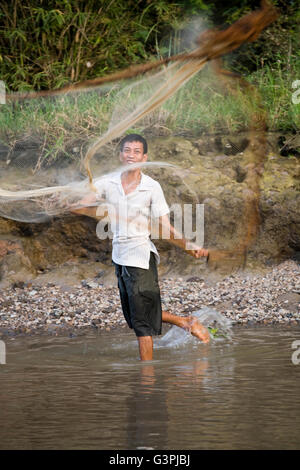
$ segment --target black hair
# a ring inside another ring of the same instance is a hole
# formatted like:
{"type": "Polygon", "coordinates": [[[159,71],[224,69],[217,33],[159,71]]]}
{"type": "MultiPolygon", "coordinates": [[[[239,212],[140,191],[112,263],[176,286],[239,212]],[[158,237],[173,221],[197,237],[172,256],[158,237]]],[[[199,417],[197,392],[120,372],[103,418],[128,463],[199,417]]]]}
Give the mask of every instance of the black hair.
{"type": "Polygon", "coordinates": [[[126,142],[139,142],[143,144],[143,151],[144,155],[147,154],[148,148],[147,142],[141,135],[137,134],[129,134],[122,138],[121,142],[120,143],[120,151],[122,151],[126,142]]]}

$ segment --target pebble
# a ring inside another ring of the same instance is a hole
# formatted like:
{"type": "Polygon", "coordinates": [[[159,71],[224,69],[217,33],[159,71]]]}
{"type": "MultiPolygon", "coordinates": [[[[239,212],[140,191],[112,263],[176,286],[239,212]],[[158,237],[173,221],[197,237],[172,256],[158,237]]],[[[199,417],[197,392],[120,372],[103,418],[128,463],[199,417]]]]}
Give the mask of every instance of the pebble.
{"type": "MultiPolygon", "coordinates": [[[[185,316],[204,307],[209,306],[234,322],[242,324],[270,324],[283,323],[300,324],[300,266],[290,259],[271,269],[264,275],[259,274],[245,275],[241,273],[231,275],[218,282],[207,284],[204,279],[196,277],[187,279],[179,278],[160,279],[160,285],[163,309],[175,314],[185,316]],[[295,299],[299,295],[299,302],[290,302],[285,298],[288,293],[295,299]],[[285,296],[281,302],[281,296],[285,296]]],[[[41,331],[58,334],[66,329],[76,331],[86,328],[109,331],[114,328],[127,326],[121,308],[118,287],[106,287],[94,281],[83,281],[68,291],[59,285],[34,286],[24,285],[2,290],[0,294],[0,334],[8,334],[41,333],[41,331]]]]}

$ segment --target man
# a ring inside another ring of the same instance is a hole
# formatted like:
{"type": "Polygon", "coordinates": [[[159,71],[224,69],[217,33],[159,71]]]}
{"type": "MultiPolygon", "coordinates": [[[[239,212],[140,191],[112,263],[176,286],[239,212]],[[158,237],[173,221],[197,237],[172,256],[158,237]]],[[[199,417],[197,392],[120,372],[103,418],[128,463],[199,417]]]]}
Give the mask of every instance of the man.
{"type": "MultiPolygon", "coordinates": [[[[131,134],[124,137],[120,144],[120,160],[127,168],[120,174],[116,173],[106,179],[101,179],[95,186],[100,197],[105,199],[111,209],[109,210],[113,234],[113,242],[112,259],[115,266],[123,313],[129,327],[134,329],[138,341],[141,360],[153,360],[153,336],[161,334],[161,325],[163,321],[183,328],[204,342],[209,342],[210,338],[208,330],[193,317],[181,317],[162,310],[157,273],[157,265],[159,258],[156,248],[150,239],[150,217],[158,217],[159,225],[170,234],[169,242],[183,249],[188,253],[196,258],[208,256],[208,251],[196,246],[191,250],[186,249],[187,241],[183,238],[178,238],[178,234],[170,223],[169,218],[169,209],[159,183],[141,172],[139,164],[147,161],[147,142],[143,137],[137,134],[131,134]]],[[[94,207],[71,210],[72,213],[94,216],[100,215],[94,207]]],[[[82,205],[95,204],[97,196],[88,196],[81,201],[82,205]]]]}

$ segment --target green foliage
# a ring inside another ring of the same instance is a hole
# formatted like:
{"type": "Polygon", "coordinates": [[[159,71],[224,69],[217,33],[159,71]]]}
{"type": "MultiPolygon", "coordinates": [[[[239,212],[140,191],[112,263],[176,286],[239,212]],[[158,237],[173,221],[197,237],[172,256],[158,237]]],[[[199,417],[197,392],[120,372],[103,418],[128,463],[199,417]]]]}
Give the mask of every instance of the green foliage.
{"type": "MultiPolygon", "coordinates": [[[[192,17],[199,26],[204,17],[207,25],[225,26],[235,21],[244,14],[260,5],[260,0],[232,0],[228,2],[221,0],[179,0],[172,2],[164,0],[44,0],[7,0],[0,3],[0,76],[10,91],[23,91],[59,88],[69,83],[105,75],[133,64],[147,61],[155,56],[175,53],[192,45],[185,42],[189,34],[193,37],[191,30],[193,26],[187,21],[192,17]]],[[[299,60],[300,39],[299,28],[299,11],[294,0],[272,0],[280,9],[281,14],[279,19],[262,33],[256,42],[245,45],[226,58],[229,66],[243,73],[253,72],[265,64],[270,66],[288,55],[291,64],[299,60]]]]}
{"type": "Polygon", "coordinates": [[[219,328],[208,327],[209,332],[212,338],[214,339],[221,338],[219,337],[227,338],[227,335],[223,333],[221,333],[219,332],[219,328]]]}
{"type": "Polygon", "coordinates": [[[217,331],[218,333],[218,328],[214,328],[208,327],[209,332],[213,338],[217,338],[218,336],[217,331]]]}
{"type": "MultiPolygon", "coordinates": [[[[72,155],[69,150],[78,141],[89,142],[106,131],[116,104],[116,96],[120,97],[120,85],[63,96],[8,104],[0,108],[0,139],[9,145],[25,136],[35,136],[44,147],[46,156],[53,158],[60,153],[72,155]]],[[[131,132],[144,132],[148,135],[156,135],[162,131],[170,134],[196,136],[206,133],[232,133],[247,130],[253,116],[262,106],[243,90],[239,90],[237,82],[232,82],[232,91],[228,91],[220,79],[208,66],[207,67],[192,79],[152,115],[148,116],[143,124],[139,123],[131,132]]],[[[296,76],[300,77],[300,67],[295,75],[283,68],[280,62],[273,68],[266,66],[248,76],[247,80],[255,86],[261,96],[263,109],[267,111],[266,117],[268,129],[272,131],[297,131],[300,127],[300,105],[292,103],[292,84],[296,76]]]]}
{"type": "Polygon", "coordinates": [[[273,67],[279,61],[284,65],[289,68],[296,66],[299,62],[300,40],[300,10],[293,1],[279,2],[272,2],[277,4],[280,14],[277,20],[262,32],[258,38],[254,42],[245,44],[226,58],[226,62],[231,68],[244,74],[258,70],[266,65],[273,67]]]}
{"type": "Polygon", "coordinates": [[[170,31],[179,19],[200,10],[207,10],[207,5],[201,0],[193,0],[171,3],[165,0],[148,1],[142,0],[68,0],[32,0],[28,1],[13,0],[0,2],[0,46],[1,50],[0,75],[11,91],[20,91],[58,88],[65,84],[104,75],[132,64],[149,60],[157,51],[157,41],[162,31],[170,31]]]}
{"type": "MultiPolygon", "coordinates": [[[[178,52],[190,47],[195,33],[202,29],[201,19],[204,15],[206,24],[224,26],[231,23],[260,4],[259,0],[232,0],[228,3],[221,0],[178,0],[174,2],[163,0],[13,0],[0,2],[0,77],[7,85],[10,91],[24,91],[59,88],[69,83],[104,75],[136,63],[141,63],[159,56],[178,52]]],[[[255,42],[246,44],[225,58],[227,68],[237,71],[258,89],[262,97],[263,105],[267,112],[267,125],[270,130],[298,131],[300,127],[300,105],[292,104],[292,82],[300,78],[300,42],[299,25],[300,13],[294,0],[274,0],[282,13],[277,21],[263,32],[255,42]]],[[[102,93],[91,92],[55,99],[38,100],[21,104],[1,106],[0,111],[0,136],[3,141],[10,142],[25,135],[36,135],[43,144],[48,155],[56,155],[60,152],[68,152],[68,147],[75,138],[90,139],[104,132],[109,122],[116,91],[113,87],[102,93]]],[[[164,129],[175,134],[200,134],[206,132],[234,132],[246,129],[257,104],[240,92],[233,95],[225,91],[221,84],[209,70],[204,70],[171,98],[155,116],[157,126],[153,126],[153,117],[149,119],[149,129],[164,129]]]]}

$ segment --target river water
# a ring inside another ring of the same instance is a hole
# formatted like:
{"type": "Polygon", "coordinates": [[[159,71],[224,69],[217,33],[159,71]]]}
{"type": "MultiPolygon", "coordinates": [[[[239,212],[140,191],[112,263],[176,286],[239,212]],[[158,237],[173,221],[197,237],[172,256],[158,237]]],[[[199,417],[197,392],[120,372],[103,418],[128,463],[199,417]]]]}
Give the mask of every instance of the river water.
{"type": "Polygon", "coordinates": [[[6,363],[0,365],[1,386],[0,391],[0,449],[170,449],[300,449],[300,366],[292,362],[292,343],[300,338],[300,328],[295,326],[261,326],[233,327],[231,337],[215,339],[207,346],[176,327],[164,330],[164,336],[155,340],[155,359],[147,364],[139,361],[135,336],[127,328],[108,332],[95,332],[75,337],[23,337],[5,339],[6,363]]]}

